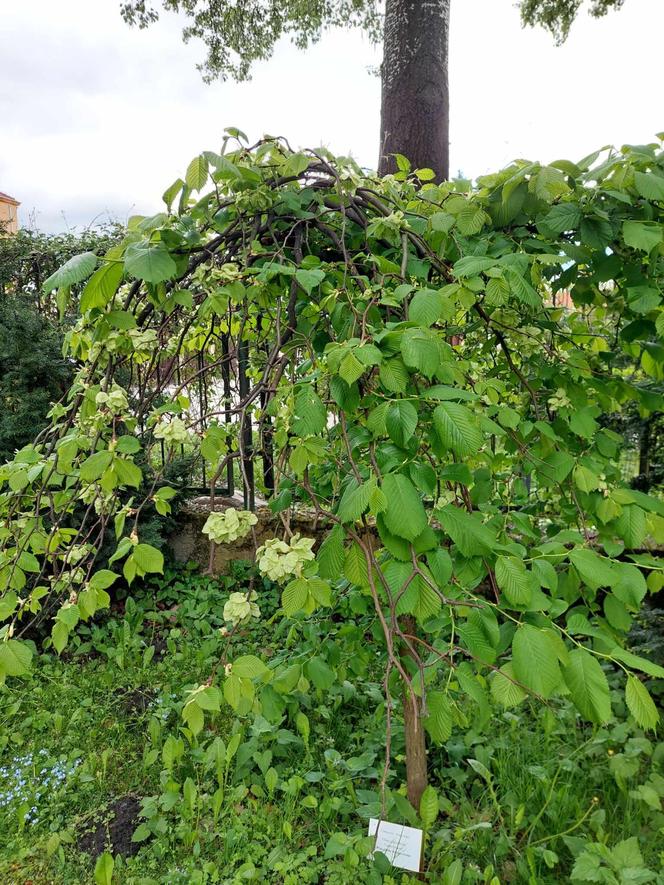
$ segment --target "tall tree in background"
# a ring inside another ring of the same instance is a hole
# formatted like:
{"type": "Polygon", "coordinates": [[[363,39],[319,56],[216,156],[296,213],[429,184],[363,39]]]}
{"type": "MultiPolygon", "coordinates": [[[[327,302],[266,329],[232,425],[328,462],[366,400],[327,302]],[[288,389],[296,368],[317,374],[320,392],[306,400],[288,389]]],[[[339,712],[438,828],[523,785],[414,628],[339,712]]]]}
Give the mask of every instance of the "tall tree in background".
{"type": "MultiPolygon", "coordinates": [[[[249,79],[252,63],[270,57],[277,41],[283,36],[289,36],[298,47],[303,48],[318,40],[325,29],[333,27],[360,28],[375,43],[383,42],[380,150],[378,168],[382,175],[394,170],[394,153],[405,154],[415,168],[431,167],[440,181],[449,177],[449,122],[448,47],[450,0],[386,0],[383,14],[380,0],[159,0],[165,10],[184,14],[189,20],[183,31],[184,40],[201,39],[208,53],[199,67],[206,81],[231,78],[239,81],[249,79]]],[[[521,0],[518,4],[524,25],[541,26],[550,31],[558,43],[563,42],[584,2],[591,15],[599,17],[623,5],[624,0],[521,0]]],[[[127,0],[121,3],[121,13],[128,23],[144,28],[157,20],[159,14],[149,0],[127,0]]]]}

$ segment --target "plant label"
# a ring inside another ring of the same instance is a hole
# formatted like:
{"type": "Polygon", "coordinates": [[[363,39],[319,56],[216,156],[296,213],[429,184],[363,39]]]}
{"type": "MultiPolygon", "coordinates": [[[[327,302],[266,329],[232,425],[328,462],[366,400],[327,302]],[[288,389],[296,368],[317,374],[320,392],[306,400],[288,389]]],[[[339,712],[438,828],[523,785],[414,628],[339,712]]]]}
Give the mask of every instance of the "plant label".
{"type": "Polygon", "coordinates": [[[368,834],[376,837],[374,850],[383,852],[394,867],[414,872],[420,872],[423,830],[371,818],[369,822],[368,834]]]}

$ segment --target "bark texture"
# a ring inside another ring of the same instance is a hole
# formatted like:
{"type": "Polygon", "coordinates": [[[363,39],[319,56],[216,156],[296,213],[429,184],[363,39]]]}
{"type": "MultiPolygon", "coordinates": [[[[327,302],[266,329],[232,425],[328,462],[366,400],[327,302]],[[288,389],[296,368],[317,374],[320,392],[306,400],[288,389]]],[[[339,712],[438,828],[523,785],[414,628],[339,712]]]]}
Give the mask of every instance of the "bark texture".
{"type": "MultiPolygon", "coordinates": [[[[427,768],[427,759],[425,735],[421,714],[419,697],[414,710],[411,694],[406,687],[403,698],[406,754],[407,795],[410,802],[418,812],[421,797],[428,783],[427,768]]],[[[417,629],[417,625],[413,616],[407,615],[400,620],[404,632],[414,636],[417,629]]],[[[412,657],[407,646],[403,651],[403,657],[412,657]]]]}
{"type": "Polygon", "coordinates": [[[381,71],[382,85],[379,173],[383,175],[396,171],[393,153],[404,154],[410,161],[413,168],[432,168],[438,181],[449,178],[449,114],[448,47],[450,0],[386,0],[384,38],[384,53],[381,71]]]}

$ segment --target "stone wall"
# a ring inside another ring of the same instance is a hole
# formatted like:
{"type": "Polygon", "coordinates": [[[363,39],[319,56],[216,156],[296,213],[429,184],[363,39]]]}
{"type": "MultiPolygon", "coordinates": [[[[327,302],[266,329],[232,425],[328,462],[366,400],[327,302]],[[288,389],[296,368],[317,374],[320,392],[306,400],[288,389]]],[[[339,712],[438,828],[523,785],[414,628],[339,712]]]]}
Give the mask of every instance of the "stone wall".
{"type": "MultiPolygon", "coordinates": [[[[210,540],[201,532],[211,510],[208,497],[190,499],[179,512],[177,518],[177,527],[167,540],[176,561],[184,563],[194,562],[204,570],[208,570],[210,558],[210,540]]],[[[252,559],[254,554],[252,535],[232,544],[216,544],[211,572],[216,575],[226,574],[232,561],[252,559]]],[[[317,520],[314,512],[303,509],[290,514],[288,525],[291,532],[322,540],[328,528],[321,520],[317,520]]],[[[255,529],[259,545],[269,538],[284,536],[284,524],[281,518],[271,512],[267,506],[260,504],[255,510],[258,521],[255,529]]],[[[222,511],[231,506],[243,510],[242,499],[217,497],[214,507],[214,511],[222,511]]]]}

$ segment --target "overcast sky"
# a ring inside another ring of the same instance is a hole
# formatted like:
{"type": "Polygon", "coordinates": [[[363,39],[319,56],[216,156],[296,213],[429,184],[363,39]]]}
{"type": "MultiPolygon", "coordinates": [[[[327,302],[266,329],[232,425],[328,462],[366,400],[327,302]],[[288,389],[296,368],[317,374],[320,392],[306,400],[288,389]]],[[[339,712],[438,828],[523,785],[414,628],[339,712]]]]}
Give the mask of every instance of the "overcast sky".
{"type": "MultiPolygon", "coordinates": [[[[379,54],[360,33],[332,32],[304,54],[285,42],[279,45],[272,59],[256,66],[252,82],[204,84],[194,65],[203,57],[200,45],[182,43],[178,18],[164,13],[160,22],[145,32],[128,28],[119,15],[120,0],[0,0],[0,189],[21,200],[21,224],[52,231],[84,226],[96,220],[156,212],[164,189],[185,170],[189,160],[203,149],[218,150],[224,127],[237,126],[254,139],[265,133],[286,135],[293,144],[302,147],[324,145],[338,153],[352,153],[361,164],[374,167],[377,158],[380,81],[366,69],[380,62],[379,54]]],[[[664,113],[661,39],[664,32],[663,0],[626,0],[624,9],[599,21],[580,18],[566,45],[559,49],[545,32],[521,29],[513,0],[452,0],[450,71],[451,93],[451,167],[471,177],[502,166],[517,156],[548,161],[562,157],[576,159],[607,143],[645,142],[664,129],[664,113]]]]}

